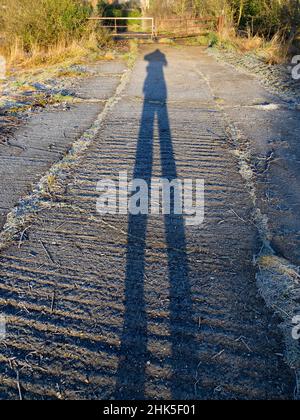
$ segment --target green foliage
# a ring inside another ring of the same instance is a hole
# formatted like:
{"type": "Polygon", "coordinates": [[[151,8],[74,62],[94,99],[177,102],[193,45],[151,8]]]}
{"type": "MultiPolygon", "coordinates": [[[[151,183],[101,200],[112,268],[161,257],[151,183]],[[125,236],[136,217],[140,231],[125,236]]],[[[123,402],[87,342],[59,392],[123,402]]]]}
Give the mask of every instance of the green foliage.
{"type": "Polygon", "coordinates": [[[126,9],[124,5],[114,4],[108,4],[106,1],[102,0],[97,5],[99,15],[105,17],[126,17],[127,13],[126,9]]]}
{"type": "Polygon", "coordinates": [[[300,0],[295,0],[228,0],[228,3],[232,11],[235,27],[240,30],[248,30],[250,29],[253,35],[262,35],[270,38],[279,32],[284,36],[288,37],[291,32],[295,31],[296,27],[300,28],[300,0]]]}
{"type": "MultiPolygon", "coordinates": [[[[129,4],[108,4],[105,0],[100,0],[97,7],[99,15],[105,17],[121,17],[125,18],[130,17],[141,17],[141,10],[137,8],[129,8],[129,4]]],[[[126,20],[122,21],[121,25],[126,26],[132,31],[136,31],[141,30],[142,25],[140,20],[135,20],[129,19],[131,20],[126,20]]],[[[112,19],[111,23],[108,19],[107,24],[113,25],[114,21],[112,19]]]]}
{"type": "Polygon", "coordinates": [[[255,34],[266,35],[270,36],[275,34],[280,27],[281,22],[282,2],[278,0],[231,0],[230,3],[234,19],[234,23],[237,29],[242,30],[251,30],[255,34]]]}
{"type": "MultiPolygon", "coordinates": [[[[142,22],[139,20],[128,20],[128,26],[130,30],[134,31],[138,31],[142,29],[142,22]]],[[[132,18],[137,17],[141,17],[141,11],[137,9],[133,9],[129,10],[127,15],[132,18]]]]}
{"type": "Polygon", "coordinates": [[[209,46],[213,47],[218,45],[219,41],[219,38],[217,34],[213,32],[209,34],[209,46]]]}
{"type": "Polygon", "coordinates": [[[2,22],[2,30],[5,34],[6,41],[11,44],[17,40],[21,43],[25,50],[30,51],[34,46],[43,47],[48,47],[54,45],[63,40],[67,40],[79,38],[83,35],[87,27],[87,17],[91,15],[92,9],[90,5],[80,0],[2,0],[5,7],[1,7],[0,18],[2,22]]]}

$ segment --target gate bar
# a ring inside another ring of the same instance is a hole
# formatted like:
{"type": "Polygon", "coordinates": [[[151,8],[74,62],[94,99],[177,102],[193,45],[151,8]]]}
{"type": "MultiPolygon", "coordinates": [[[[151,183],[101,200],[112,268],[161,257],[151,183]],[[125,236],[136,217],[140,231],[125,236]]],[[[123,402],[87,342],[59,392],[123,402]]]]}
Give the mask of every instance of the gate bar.
{"type": "Polygon", "coordinates": [[[132,20],[151,21],[151,39],[153,39],[155,35],[155,31],[154,18],[152,17],[111,17],[107,16],[109,17],[91,17],[87,19],[90,20],[99,20],[97,21],[113,20],[114,22],[114,27],[116,36],[117,34],[117,27],[118,29],[117,21],[123,20],[124,21],[132,20]]]}

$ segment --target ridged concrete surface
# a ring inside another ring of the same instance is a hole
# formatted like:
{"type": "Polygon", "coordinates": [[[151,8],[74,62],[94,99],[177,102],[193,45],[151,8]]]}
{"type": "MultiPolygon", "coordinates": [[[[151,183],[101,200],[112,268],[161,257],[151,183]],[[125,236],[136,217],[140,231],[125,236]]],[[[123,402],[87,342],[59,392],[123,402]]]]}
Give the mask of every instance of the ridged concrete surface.
{"type": "Polygon", "coordinates": [[[51,208],[40,213],[29,229],[27,240],[8,249],[0,258],[1,280],[0,310],[7,318],[7,339],[0,344],[0,398],[18,398],[20,389],[23,399],[61,398],[186,399],[289,399],[293,392],[293,376],[283,362],[281,338],[276,321],[257,294],[252,259],[257,244],[255,227],[249,221],[252,206],[225,133],[225,121],[214,100],[206,82],[196,70],[203,53],[201,49],[162,48],[149,58],[154,48],[149,46],[143,50],[134,68],[129,85],[106,121],[102,130],[67,179],[68,185],[64,195],[60,195],[51,208]],[[187,226],[182,216],[99,216],[96,211],[96,183],[103,178],[117,179],[120,170],[148,180],[154,177],[205,179],[205,223],[200,226],[187,226]],[[148,54],[148,63],[142,58],[148,54]]]}

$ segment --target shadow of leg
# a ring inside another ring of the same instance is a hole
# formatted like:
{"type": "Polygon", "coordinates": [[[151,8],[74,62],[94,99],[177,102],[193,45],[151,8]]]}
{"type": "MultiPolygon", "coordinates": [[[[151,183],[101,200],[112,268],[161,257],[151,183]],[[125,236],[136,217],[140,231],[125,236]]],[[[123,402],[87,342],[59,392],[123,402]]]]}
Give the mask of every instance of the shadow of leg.
{"type": "MultiPolygon", "coordinates": [[[[174,214],[175,204],[175,200],[174,189],[171,193],[170,205],[171,213],[165,215],[165,226],[168,257],[170,292],[170,327],[172,347],[172,356],[171,361],[173,374],[172,375],[172,399],[180,399],[193,398],[194,394],[193,377],[196,371],[197,365],[195,354],[195,346],[193,334],[193,317],[191,293],[188,275],[188,263],[184,221],[182,214],[174,214]],[[182,383],[190,383],[187,389],[182,389],[182,383]],[[191,379],[186,381],[187,376],[191,379]]],[[[169,181],[177,179],[177,171],[171,135],[167,106],[166,104],[159,107],[157,111],[160,141],[160,147],[162,171],[163,177],[169,181]]]]}
{"type": "MultiPolygon", "coordinates": [[[[147,360],[147,319],[145,307],[144,286],[145,256],[147,221],[148,215],[133,215],[129,214],[126,265],[125,294],[125,310],[123,331],[121,341],[120,358],[117,375],[116,394],[116,399],[144,399],[145,377],[145,367],[147,360]]],[[[153,136],[155,109],[145,101],[136,153],[136,158],[133,179],[144,179],[150,188],[152,172],[153,136]]]]}

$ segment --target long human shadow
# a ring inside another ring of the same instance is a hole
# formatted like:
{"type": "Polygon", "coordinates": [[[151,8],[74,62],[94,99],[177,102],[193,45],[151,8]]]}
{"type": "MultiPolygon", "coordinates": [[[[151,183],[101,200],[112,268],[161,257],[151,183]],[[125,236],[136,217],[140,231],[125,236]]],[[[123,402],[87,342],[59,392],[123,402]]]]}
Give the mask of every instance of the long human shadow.
{"type": "MultiPolygon", "coordinates": [[[[147,348],[147,319],[144,290],[146,237],[148,215],[138,215],[129,215],[125,288],[125,310],[123,331],[121,340],[120,357],[117,375],[116,398],[124,400],[145,399],[146,364],[153,359],[147,348]]],[[[164,216],[165,231],[168,259],[169,289],[170,303],[169,310],[170,314],[169,327],[172,352],[169,362],[172,373],[169,388],[174,399],[186,399],[194,396],[194,388],[190,380],[190,385],[186,385],[186,378],[195,375],[195,359],[193,355],[194,347],[192,333],[192,310],[191,293],[188,276],[188,262],[186,250],[186,241],[183,215],[176,215],[172,210],[170,214],[164,216]]],[[[167,104],[167,88],[164,75],[164,67],[168,64],[164,54],[158,50],[144,57],[149,63],[147,70],[147,77],[144,84],[144,103],[137,146],[133,177],[145,180],[150,190],[152,174],[153,160],[154,125],[157,119],[159,135],[162,177],[171,181],[177,178],[177,171],[172,141],[167,104]]],[[[171,194],[171,208],[174,209],[174,190],[171,194]]]]}

